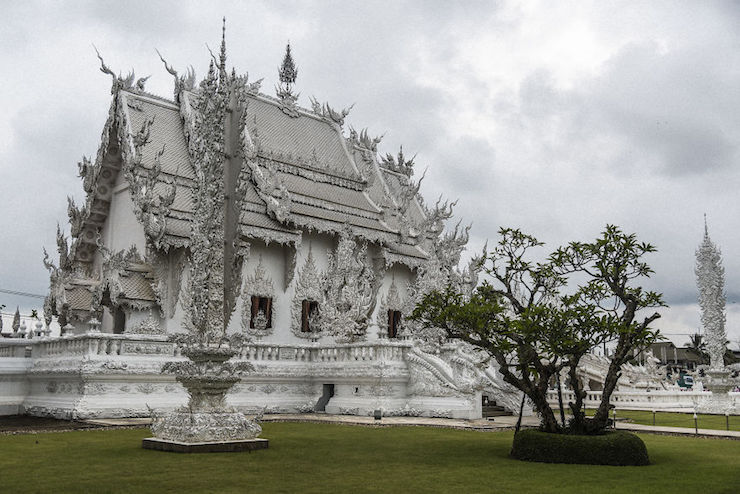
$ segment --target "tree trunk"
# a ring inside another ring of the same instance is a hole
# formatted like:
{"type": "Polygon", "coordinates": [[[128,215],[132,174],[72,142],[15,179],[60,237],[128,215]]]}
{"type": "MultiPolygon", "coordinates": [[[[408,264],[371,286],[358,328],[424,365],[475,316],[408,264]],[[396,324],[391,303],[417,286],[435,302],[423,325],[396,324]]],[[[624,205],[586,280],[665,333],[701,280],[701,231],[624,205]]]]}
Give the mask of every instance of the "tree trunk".
{"type": "Polygon", "coordinates": [[[519,414],[515,429],[515,433],[518,433],[520,430],[522,419],[523,409],[526,397],[526,393],[523,393],[520,405],[519,414]]]}
{"type": "Polygon", "coordinates": [[[542,400],[538,395],[538,401],[533,400],[536,408],[541,416],[541,428],[544,432],[553,433],[560,433],[562,430],[554,414],[552,409],[546,399],[542,400]]]}
{"type": "Polygon", "coordinates": [[[618,380],[621,376],[621,366],[629,348],[628,339],[628,335],[621,335],[611,361],[607,375],[605,380],[600,404],[594,416],[590,421],[590,429],[595,431],[607,429],[609,416],[610,399],[612,394],[616,388],[618,380]]]}
{"type": "Polygon", "coordinates": [[[556,373],[556,380],[558,400],[561,422],[562,427],[565,427],[565,416],[563,400],[562,395],[562,387],[561,383],[560,372],[556,373]]]}
{"type": "Polygon", "coordinates": [[[539,379],[536,385],[527,380],[520,379],[508,369],[504,360],[500,360],[497,358],[500,367],[499,369],[505,381],[523,392],[532,400],[535,409],[540,416],[542,422],[541,425],[542,430],[546,432],[557,433],[561,432],[561,428],[547,400],[548,383],[553,374],[549,373],[540,374],[539,379]]]}
{"type": "Polygon", "coordinates": [[[582,433],[586,432],[585,419],[585,414],[583,410],[583,404],[586,393],[584,389],[580,378],[577,374],[577,363],[570,362],[569,375],[571,387],[573,390],[576,401],[574,403],[569,401],[569,407],[573,415],[573,418],[571,422],[571,427],[575,433],[582,433]]]}

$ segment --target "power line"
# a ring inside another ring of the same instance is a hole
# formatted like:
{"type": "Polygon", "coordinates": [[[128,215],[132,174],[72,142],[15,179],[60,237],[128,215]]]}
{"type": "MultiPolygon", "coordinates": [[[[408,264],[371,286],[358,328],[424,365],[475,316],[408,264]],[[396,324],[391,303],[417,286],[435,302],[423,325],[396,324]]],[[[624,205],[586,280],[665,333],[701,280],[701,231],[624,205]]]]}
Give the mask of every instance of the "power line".
{"type": "Polygon", "coordinates": [[[23,296],[31,298],[44,299],[47,297],[44,295],[35,294],[26,292],[11,290],[0,288],[0,293],[3,293],[13,295],[23,296]]]}

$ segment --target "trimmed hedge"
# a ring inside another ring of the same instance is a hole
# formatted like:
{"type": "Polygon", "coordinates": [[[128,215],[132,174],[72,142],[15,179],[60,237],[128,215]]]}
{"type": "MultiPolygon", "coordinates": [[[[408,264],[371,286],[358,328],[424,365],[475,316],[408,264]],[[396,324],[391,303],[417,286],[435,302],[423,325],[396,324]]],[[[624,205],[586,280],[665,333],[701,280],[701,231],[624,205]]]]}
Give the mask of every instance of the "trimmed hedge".
{"type": "Polygon", "coordinates": [[[634,434],[624,431],[611,431],[601,435],[579,435],[546,433],[535,429],[526,429],[515,434],[511,454],[513,458],[525,461],[552,463],[587,464],[625,466],[640,466],[649,464],[649,459],[646,447],[643,441],[634,434]]]}

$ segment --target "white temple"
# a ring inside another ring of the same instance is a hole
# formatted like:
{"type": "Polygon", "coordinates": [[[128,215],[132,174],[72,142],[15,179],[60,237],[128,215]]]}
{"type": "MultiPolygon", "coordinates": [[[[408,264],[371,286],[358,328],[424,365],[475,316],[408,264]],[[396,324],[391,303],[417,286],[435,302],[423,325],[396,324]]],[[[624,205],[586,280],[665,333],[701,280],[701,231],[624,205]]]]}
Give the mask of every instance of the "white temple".
{"type": "Polygon", "coordinates": [[[185,392],[172,376],[161,372],[164,363],[184,358],[175,337],[195,315],[200,290],[190,290],[188,263],[220,262],[229,268],[222,283],[226,296],[221,307],[208,307],[207,311],[227,314],[227,335],[244,335],[236,360],[250,362],[255,370],[242,378],[227,399],[240,410],[276,413],[321,411],[359,415],[371,414],[479,418],[484,397],[514,411],[519,400],[482,355],[442,337],[439,332],[420,330],[407,318],[422,295],[451,281],[466,291],[476,286],[477,274],[472,267],[457,269],[468,238],[467,229],[443,230],[453,205],[442,201],[429,208],[419,194],[420,181],[413,181],[414,163],[402,154],[378,156],[379,139],[343,126],[349,110],[337,111],[312,99],[312,109],[300,108],[294,88],[297,72],[288,46],[275,97],[260,92],[260,84],[227,70],[225,41],[219,59],[214,58],[207,76],[196,86],[194,72],[181,75],[164,62],[175,86],[172,100],[146,93],[145,78],[119,77],[101,61],[101,70],[112,77],[112,101],[96,158],[83,158],[78,167],[86,197],[79,207],[69,198],[70,240],[58,229],[58,262],[44,256],[52,281],[44,310],[47,326],[55,316],[65,332],[60,338],[0,339],[0,411],[71,418],[149,416],[149,409],[171,409],[185,402],[185,392]],[[193,258],[193,222],[208,223],[208,196],[203,186],[228,204],[225,220],[224,259],[193,258]],[[221,167],[223,182],[211,180],[210,167],[221,167]]]}

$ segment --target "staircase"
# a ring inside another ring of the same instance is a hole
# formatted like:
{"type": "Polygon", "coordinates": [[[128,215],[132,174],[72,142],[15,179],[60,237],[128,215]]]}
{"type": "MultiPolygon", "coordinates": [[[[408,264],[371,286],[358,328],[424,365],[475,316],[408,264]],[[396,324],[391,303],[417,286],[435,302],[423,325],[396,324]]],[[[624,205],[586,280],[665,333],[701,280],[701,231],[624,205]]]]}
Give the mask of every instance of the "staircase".
{"type": "Polygon", "coordinates": [[[514,414],[511,412],[506,410],[504,407],[496,405],[496,402],[494,401],[482,406],[482,417],[485,418],[501,416],[511,416],[514,414]]]}

